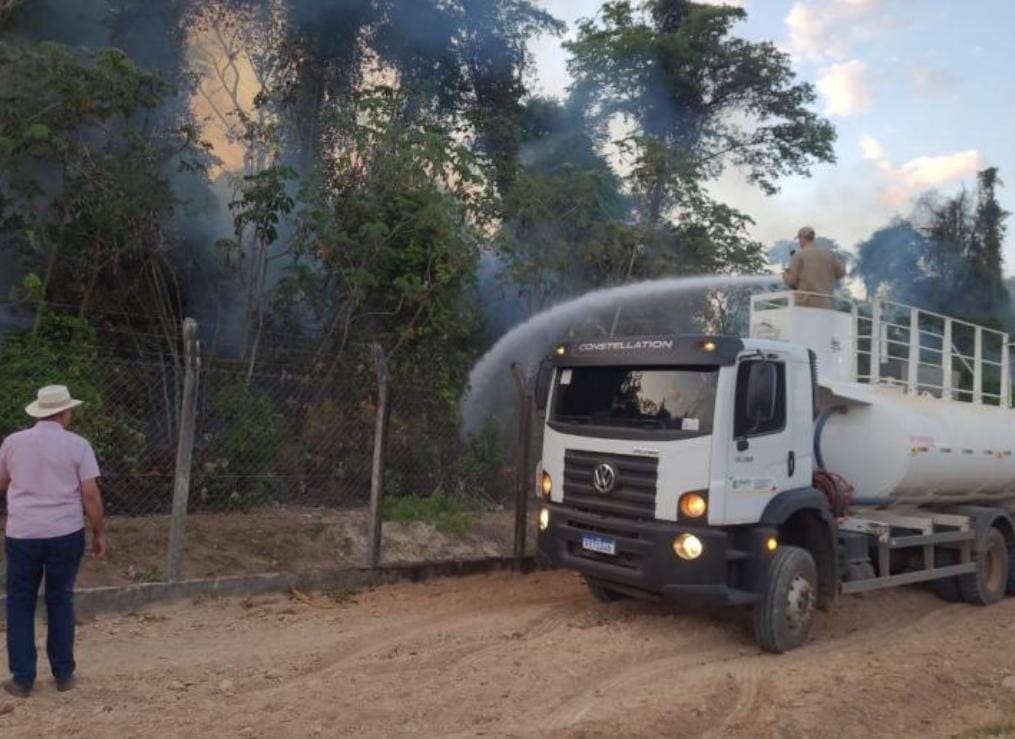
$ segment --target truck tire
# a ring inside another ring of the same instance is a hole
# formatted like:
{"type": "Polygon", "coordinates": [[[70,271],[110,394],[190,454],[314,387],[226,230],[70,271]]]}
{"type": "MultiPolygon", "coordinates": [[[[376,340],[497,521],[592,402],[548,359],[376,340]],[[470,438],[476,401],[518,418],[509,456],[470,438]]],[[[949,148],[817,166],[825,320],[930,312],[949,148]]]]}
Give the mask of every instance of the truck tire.
{"type": "Polygon", "coordinates": [[[627,598],[624,594],[610,588],[601,581],[590,578],[586,578],[587,585],[591,593],[597,601],[605,603],[609,602],[613,602],[627,598]]]}
{"type": "Polygon", "coordinates": [[[755,638],[760,647],[768,652],[781,653],[797,648],[807,641],[812,623],[818,592],[818,581],[816,565],[810,553],[798,547],[785,546],[778,549],[770,561],[763,577],[760,601],[754,606],[753,621],[755,638]]]}
{"type": "Polygon", "coordinates": [[[1015,595],[1015,544],[1008,549],[1008,579],[1006,589],[1006,593],[1009,595],[1015,595]]]}
{"type": "Polygon", "coordinates": [[[959,590],[958,581],[958,577],[949,577],[931,581],[930,580],[929,587],[938,597],[947,602],[951,603],[960,602],[963,598],[959,590]]]}
{"type": "Polygon", "coordinates": [[[1009,554],[1004,535],[995,527],[991,527],[978,546],[977,567],[975,572],[957,577],[959,592],[966,602],[978,605],[990,605],[999,601],[1004,597],[1009,581],[1009,554]]]}

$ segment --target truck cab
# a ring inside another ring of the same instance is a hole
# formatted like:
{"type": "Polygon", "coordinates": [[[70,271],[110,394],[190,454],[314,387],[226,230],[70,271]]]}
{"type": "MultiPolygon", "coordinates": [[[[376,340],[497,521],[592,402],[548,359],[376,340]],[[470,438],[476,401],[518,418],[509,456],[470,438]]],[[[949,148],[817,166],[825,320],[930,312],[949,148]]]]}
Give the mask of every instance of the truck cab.
{"type": "MultiPolygon", "coordinates": [[[[840,593],[896,584],[975,573],[980,517],[931,511],[938,519],[920,529],[920,555],[929,572],[914,579],[912,566],[884,547],[886,538],[917,546],[912,525],[877,510],[868,517],[846,517],[840,489],[818,489],[815,473],[823,473],[818,442],[827,415],[854,408],[853,423],[877,402],[863,395],[884,389],[879,382],[860,387],[857,356],[872,349],[857,328],[859,313],[793,306],[791,293],[782,305],[768,296],[752,305],[751,337],[699,336],[647,336],[561,343],[547,360],[545,392],[537,393],[546,418],[539,474],[539,556],[544,564],[583,573],[592,593],[600,600],[650,596],[679,601],[753,606],[755,634],[762,647],[780,653],[806,641],[815,606],[830,606],[840,593]],[[932,537],[941,536],[941,552],[927,550],[937,543],[932,537]]],[[[1008,526],[1006,543],[1012,543],[1010,511],[990,509],[1008,526]]]]}

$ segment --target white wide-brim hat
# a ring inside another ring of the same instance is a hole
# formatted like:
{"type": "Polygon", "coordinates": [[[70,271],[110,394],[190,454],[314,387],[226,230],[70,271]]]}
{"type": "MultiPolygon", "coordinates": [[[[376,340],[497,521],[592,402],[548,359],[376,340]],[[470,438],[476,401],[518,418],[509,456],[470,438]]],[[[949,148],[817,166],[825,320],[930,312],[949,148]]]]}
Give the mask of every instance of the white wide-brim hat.
{"type": "Polygon", "coordinates": [[[81,405],[83,401],[72,398],[67,387],[62,385],[43,386],[37,393],[37,400],[26,406],[25,410],[28,415],[37,418],[44,418],[55,415],[64,411],[81,405]]]}

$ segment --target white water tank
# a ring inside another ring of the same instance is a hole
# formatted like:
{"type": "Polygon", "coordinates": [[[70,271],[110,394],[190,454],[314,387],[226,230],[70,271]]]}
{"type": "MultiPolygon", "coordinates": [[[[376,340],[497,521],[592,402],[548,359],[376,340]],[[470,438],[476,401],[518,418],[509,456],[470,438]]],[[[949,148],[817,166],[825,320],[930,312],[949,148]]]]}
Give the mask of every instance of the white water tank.
{"type": "Polygon", "coordinates": [[[846,413],[831,413],[824,424],[816,428],[816,443],[826,470],[840,474],[854,486],[857,498],[891,498],[929,502],[1015,501],[1015,412],[1005,408],[910,395],[899,389],[850,383],[834,383],[831,388],[838,396],[825,401],[830,406],[843,405],[846,413]]]}

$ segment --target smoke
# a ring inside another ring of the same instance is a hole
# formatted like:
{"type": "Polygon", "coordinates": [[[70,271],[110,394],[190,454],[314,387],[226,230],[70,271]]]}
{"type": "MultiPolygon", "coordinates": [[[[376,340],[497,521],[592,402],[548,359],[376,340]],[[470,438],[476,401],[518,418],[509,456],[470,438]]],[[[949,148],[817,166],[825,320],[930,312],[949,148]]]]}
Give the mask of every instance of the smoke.
{"type": "Polygon", "coordinates": [[[706,276],[667,278],[598,290],[560,304],[537,315],[508,332],[479,360],[470,373],[468,390],[463,401],[463,433],[475,433],[488,418],[498,416],[496,411],[505,401],[510,408],[513,391],[509,374],[512,363],[519,363],[527,377],[558,341],[569,339],[609,335],[615,320],[618,328],[617,335],[622,335],[634,326],[639,334],[668,333],[691,329],[699,317],[691,312],[659,310],[664,306],[679,304],[691,295],[718,290],[738,288],[761,288],[774,284],[774,276],[706,276]]]}

